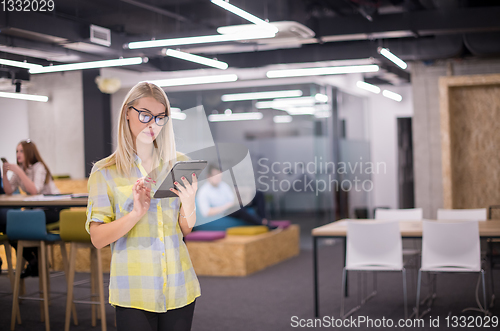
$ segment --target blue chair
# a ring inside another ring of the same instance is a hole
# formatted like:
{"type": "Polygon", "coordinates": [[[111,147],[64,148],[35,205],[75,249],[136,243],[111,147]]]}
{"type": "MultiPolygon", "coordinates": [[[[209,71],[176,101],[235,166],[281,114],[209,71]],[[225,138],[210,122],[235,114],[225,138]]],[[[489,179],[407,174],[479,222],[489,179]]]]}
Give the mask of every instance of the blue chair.
{"type": "Polygon", "coordinates": [[[65,271],[67,271],[67,256],[65,247],[58,234],[47,233],[45,214],[42,210],[9,210],[7,214],[7,235],[10,240],[18,240],[17,253],[17,257],[13,296],[12,314],[11,321],[11,330],[15,330],[16,316],[20,325],[21,323],[19,304],[19,299],[43,300],[40,306],[41,314],[41,320],[45,321],[46,331],[50,331],[50,325],[48,305],[49,305],[49,293],[50,287],[47,263],[47,244],[59,242],[61,245],[61,249],[65,271]],[[24,264],[22,255],[24,247],[38,247],[40,284],[40,298],[28,297],[20,297],[19,294],[22,268],[24,264]]]}

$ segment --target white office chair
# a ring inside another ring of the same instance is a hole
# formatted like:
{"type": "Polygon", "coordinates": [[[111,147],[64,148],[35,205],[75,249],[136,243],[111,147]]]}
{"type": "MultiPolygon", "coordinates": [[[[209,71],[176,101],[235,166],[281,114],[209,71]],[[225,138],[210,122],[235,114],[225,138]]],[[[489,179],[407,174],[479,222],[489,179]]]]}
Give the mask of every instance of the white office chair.
{"type": "MultiPolygon", "coordinates": [[[[420,302],[421,278],[422,272],[436,273],[447,272],[477,272],[481,274],[484,303],[484,309],[481,305],[478,298],[476,298],[480,311],[488,315],[486,308],[486,295],[484,277],[484,271],[481,267],[480,244],[478,221],[441,222],[429,221],[423,221],[423,234],[421,267],[418,274],[418,279],[416,305],[415,312],[416,318],[420,318],[419,314],[420,302]]],[[[430,311],[430,303],[428,309],[422,315],[430,311]]],[[[436,296],[434,287],[432,297],[436,296]]]]}
{"type": "MultiPolygon", "coordinates": [[[[345,306],[344,290],[347,279],[347,272],[352,270],[361,272],[368,271],[398,271],[402,272],[403,280],[404,308],[405,318],[407,318],[407,302],[406,279],[406,272],[403,266],[402,251],[402,241],[398,222],[388,221],[348,221],[347,226],[346,265],[343,270],[342,288],[341,295],[341,307],[340,316],[343,318],[358,310],[363,304],[376,294],[375,287],[373,293],[361,301],[359,305],[344,315],[344,304],[345,306]]],[[[358,290],[362,293],[362,287],[358,290]]]]}
{"type": "Polygon", "coordinates": [[[437,220],[464,220],[487,221],[487,211],[486,207],[481,209],[438,209],[437,214],[437,220]]]}
{"type": "MultiPolygon", "coordinates": [[[[423,220],[423,208],[414,208],[412,209],[377,209],[375,212],[375,220],[401,221],[406,221],[423,220]]],[[[403,256],[409,257],[410,259],[414,259],[420,255],[420,250],[417,241],[412,239],[412,243],[409,244],[414,247],[411,248],[407,247],[403,249],[403,256]]],[[[415,269],[419,268],[415,265],[415,269]]]]}

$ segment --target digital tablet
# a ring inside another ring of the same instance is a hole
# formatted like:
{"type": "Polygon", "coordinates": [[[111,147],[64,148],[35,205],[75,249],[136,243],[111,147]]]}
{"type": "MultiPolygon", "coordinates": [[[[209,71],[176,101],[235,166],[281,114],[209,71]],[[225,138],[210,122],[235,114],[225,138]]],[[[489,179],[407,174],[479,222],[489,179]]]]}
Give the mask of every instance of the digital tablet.
{"type": "Polygon", "coordinates": [[[201,160],[191,160],[189,161],[180,161],[176,162],[171,170],[167,175],[167,176],[153,196],[155,198],[166,198],[179,197],[174,192],[170,191],[170,188],[176,188],[173,183],[177,181],[181,186],[183,182],[180,178],[184,176],[187,179],[189,183],[192,183],[192,173],[195,173],[198,179],[200,178],[200,174],[207,165],[207,161],[201,160]]]}

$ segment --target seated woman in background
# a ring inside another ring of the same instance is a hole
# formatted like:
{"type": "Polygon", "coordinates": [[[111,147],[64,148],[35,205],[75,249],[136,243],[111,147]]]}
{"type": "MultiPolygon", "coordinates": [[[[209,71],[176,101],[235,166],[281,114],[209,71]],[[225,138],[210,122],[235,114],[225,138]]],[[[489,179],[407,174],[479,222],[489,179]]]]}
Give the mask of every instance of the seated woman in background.
{"type": "MultiPolygon", "coordinates": [[[[50,171],[41,157],[35,144],[29,140],[19,142],[16,148],[16,152],[17,164],[11,163],[3,163],[3,186],[5,193],[10,195],[19,187],[25,192],[30,195],[43,194],[56,194],[60,193],[53,180],[50,171]],[[6,174],[9,170],[13,172],[12,178],[9,180],[6,174]]],[[[23,249],[23,257],[28,261],[28,265],[21,275],[21,278],[38,275],[37,252],[37,247],[23,249]]],[[[59,208],[43,208],[46,218],[46,224],[57,222],[59,219],[59,208]]],[[[8,209],[3,209],[0,213],[0,232],[6,232],[6,216],[8,209]]]]}

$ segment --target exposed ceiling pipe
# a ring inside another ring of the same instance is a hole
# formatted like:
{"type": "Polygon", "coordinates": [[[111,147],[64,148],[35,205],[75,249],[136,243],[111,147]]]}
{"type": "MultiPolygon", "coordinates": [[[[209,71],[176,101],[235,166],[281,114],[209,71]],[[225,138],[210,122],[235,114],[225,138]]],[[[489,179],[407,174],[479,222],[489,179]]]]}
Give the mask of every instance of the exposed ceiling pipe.
{"type": "Polygon", "coordinates": [[[165,16],[176,19],[179,21],[187,23],[193,23],[191,20],[183,16],[169,11],[158,7],[139,2],[140,1],[130,0],[120,0],[123,2],[142,8],[153,12],[165,16]]]}

